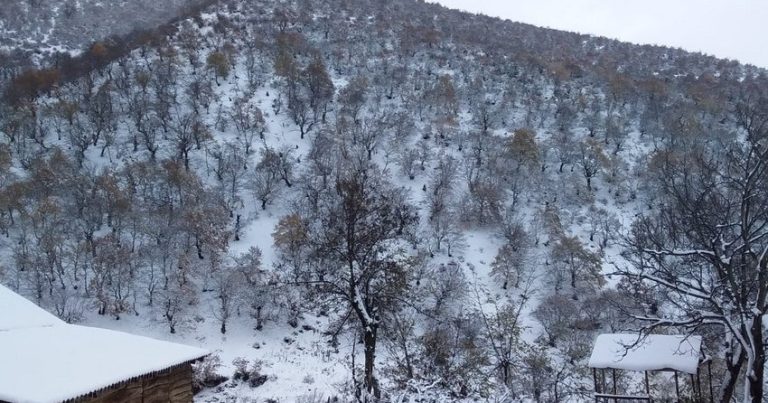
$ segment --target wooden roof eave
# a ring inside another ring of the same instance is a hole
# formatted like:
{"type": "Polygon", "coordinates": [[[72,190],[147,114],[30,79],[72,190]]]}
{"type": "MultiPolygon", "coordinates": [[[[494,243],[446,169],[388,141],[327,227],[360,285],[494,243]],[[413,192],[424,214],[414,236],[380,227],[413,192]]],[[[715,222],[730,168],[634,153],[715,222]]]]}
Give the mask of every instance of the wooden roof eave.
{"type": "Polygon", "coordinates": [[[159,375],[171,372],[184,366],[189,365],[202,359],[208,355],[207,354],[200,357],[167,367],[163,369],[149,372],[141,375],[132,377],[94,390],[62,401],[62,403],[78,403],[93,398],[106,391],[118,388],[133,382],[153,378],[159,375]]]}

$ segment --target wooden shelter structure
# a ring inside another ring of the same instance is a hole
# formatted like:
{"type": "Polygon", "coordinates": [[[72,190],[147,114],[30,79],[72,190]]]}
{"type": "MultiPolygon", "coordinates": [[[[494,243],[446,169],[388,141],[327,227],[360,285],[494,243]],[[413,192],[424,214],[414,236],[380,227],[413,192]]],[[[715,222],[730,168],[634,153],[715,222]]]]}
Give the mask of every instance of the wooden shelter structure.
{"type": "Polygon", "coordinates": [[[0,284],[0,403],[7,402],[165,402],[184,403],[192,401],[193,362],[207,355],[207,351],[189,346],[103,329],[68,324],[0,284]]]}
{"type": "Polygon", "coordinates": [[[701,336],[617,334],[601,334],[595,341],[588,365],[592,370],[594,382],[596,403],[641,402],[653,402],[654,398],[649,380],[649,372],[670,372],[674,378],[676,402],[712,402],[714,396],[711,379],[711,361],[705,360],[701,352],[701,336]],[[645,393],[633,395],[621,393],[617,386],[617,371],[643,372],[645,393]],[[681,396],[681,377],[690,377],[690,390],[686,396],[681,396]],[[701,370],[705,363],[709,380],[705,389],[701,377],[701,370]]]}

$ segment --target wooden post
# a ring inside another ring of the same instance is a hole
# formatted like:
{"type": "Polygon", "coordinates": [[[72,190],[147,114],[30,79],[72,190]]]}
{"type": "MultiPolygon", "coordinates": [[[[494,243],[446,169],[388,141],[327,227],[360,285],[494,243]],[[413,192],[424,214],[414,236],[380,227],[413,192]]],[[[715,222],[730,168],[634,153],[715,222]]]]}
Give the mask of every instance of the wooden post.
{"type": "Polygon", "coordinates": [[[680,393],[678,376],[678,372],[676,371],[674,371],[675,384],[676,390],[677,402],[680,403],[680,393]]]}
{"type": "Polygon", "coordinates": [[[594,383],[595,393],[600,393],[599,387],[598,384],[597,370],[598,369],[594,368],[592,370],[593,375],[593,379],[594,383]]]}
{"type": "Polygon", "coordinates": [[[606,382],[606,373],[605,369],[604,369],[600,371],[601,393],[605,393],[606,389],[607,391],[606,382]]]}
{"type": "Polygon", "coordinates": [[[648,371],[644,371],[645,382],[646,394],[649,398],[650,400],[650,393],[649,380],[648,371]]]}
{"type": "Polygon", "coordinates": [[[695,377],[693,374],[690,374],[690,377],[693,395],[692,397],[694,397],[696,402],[700,402],[700,398],[695,377]]]}
{"type": "MultiPolygon", "coordinates": [[[[612,369],[613,390],[613,394],[616,395],[617,395],[617,384],[616,373],[616,369],[612,369]]],[[[617,402],[618,403],[618,399],[614,399],[616,403],[617,402]]]]}
{"type": "Polygon", "coordinates": [[[704,394],[701,381],[701,373],[700,368],[697,368],[697,375],[696,373],[697,381],[698,393],[698,397],[703,403],[704,399],[704,394]]]}
{"type": "Polygon", "coordinates": [[[714,402],[715,401],[714,397],[712,381],[712,377],[711,368],[712,361],[711,358],[708,362],[708,376],[710,396],[710,402],[714,402]]]}
{"type": "Polygon", "coordinates": [[[595,403],[599,403],[598,394],[599,393],[600,393],[599,385],[598,381],[597,370],[596,368],[592,368],[592,372],[594,385],[595,399],[595,403]]]}

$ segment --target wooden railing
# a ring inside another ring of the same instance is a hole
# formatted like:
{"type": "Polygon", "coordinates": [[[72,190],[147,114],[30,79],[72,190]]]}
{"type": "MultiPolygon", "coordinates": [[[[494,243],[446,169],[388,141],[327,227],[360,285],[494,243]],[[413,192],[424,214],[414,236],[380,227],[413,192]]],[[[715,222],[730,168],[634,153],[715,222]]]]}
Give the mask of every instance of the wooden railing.
{"type": "Polygon", "coordinates": [[[622,402],[649,402],[649,403],[653,401],[650,396],[643,396],[623,395],[613,394],[599,393],[595,393],[595,402],[598,403],[622,402]]]}

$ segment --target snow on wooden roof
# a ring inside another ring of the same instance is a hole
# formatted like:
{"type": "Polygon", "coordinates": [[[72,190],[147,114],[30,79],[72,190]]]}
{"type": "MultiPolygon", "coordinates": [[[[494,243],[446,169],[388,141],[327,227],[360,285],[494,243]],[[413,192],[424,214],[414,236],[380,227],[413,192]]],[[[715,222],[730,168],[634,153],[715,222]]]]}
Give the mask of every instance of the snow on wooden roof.
{"type": "Polygon", "coordinates": [[[588,366],[592,368],[604,368],[635,371],[650,371],[673,370],[693,374],[697,372],[700,360],[701,336],[660,335],[649,335],[638,341],[638,334],[603,334],[598,336],[595,342],[588,366]]]}
{"type": "Polygon", "coordinates": [[[37,402],[54,402],[72,399],[144,376],[195,360],[208,354],[205,350],[174,343],[103,329],[66,324],[0,284],[0,401],[37,402]]]}
{"type": "Polygon", "coordinates": [[[42,309],[32,302],[21,297],[17,294],[0,284],[0,331],[22,328],[32,327],[51,326],[65,323],[55,316],[42,309]]]}

